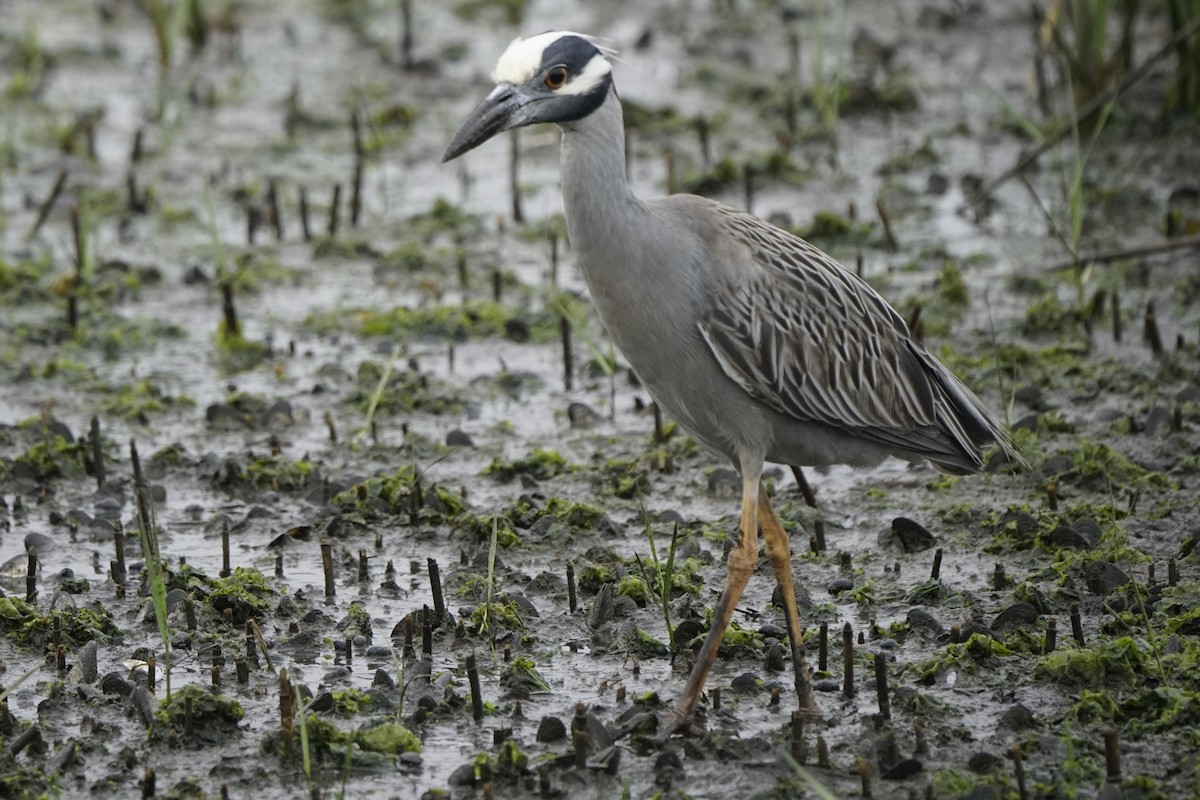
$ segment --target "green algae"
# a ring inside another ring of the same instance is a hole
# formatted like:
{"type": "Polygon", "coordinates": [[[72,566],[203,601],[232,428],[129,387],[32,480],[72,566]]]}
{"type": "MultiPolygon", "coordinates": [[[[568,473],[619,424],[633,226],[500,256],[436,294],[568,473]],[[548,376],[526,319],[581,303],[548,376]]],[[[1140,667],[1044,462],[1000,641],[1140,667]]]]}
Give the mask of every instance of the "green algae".
{"type": "Polygon", "coordinates": [[[655,600],[647,583],[640,577],[633,575],[627,575],[620,580],[616,588],[615,595],[632,598],[639,608],[643,608],[655,600]]]}
{"type": "MultiPolygon", "coordinates": [[[[197,573],[192,573],[193,579],[187,581],[192,585],[195,578],[202,584],[206,582],[209,590],[204,602],[222,614],[231,609],[234,624],[243,625],[250,619],[262,617],[281,596],[281,590],[272,583],[256,568],[235,567],[231,575],[225,578],[218,577],[205,579],[197,573]]],[[[175,581],[168,581],[169,586],[175,581]]]]}
{"type": "Polygon", "coordinates": [[[346,764],[369,769],[395,768],[392,759],[383,760],[379,756],[393,756],[408,752],[420,753],[422,748],[419,737],[402,724],[394,720],[386,720],[350,731],[344,731],[334,722],[313,712],[307,712],[305,720],[310,747],[316,756],[338,765],[346,764]]]}
{"type": "Polygon", "coordinates": [[[335,690],[331,693],[335,713],[351,716],[356,715],[373,706],[375,701],[367,692],[354,688],[335,690]]]}
{"type": "Polygon", "coordinates": [[[90,445],[86,440],[80,439],[69,440],[57,433],[53,433],[39,420],[32,424],[40,430],[42,438],[31,445],[14,459],[14,463],[23,465],[30,470],[35,480],[45,482],[56,479],[79,479],[92,472],[92,453],[90,445]]]}
{"type": "Polygon", "coordinates": [[[510,460],[495,458],[482,474],[500,481],[508,481],[519,475],[527,475],[539,481],[545,481],[571,471],[574,467],[556,450],[534,449],[526,457],[510,460]]]}
{"type": "Polygon", "coordinates": [[[1129,636],[1111,640],[1098,642],[1085,649],[1059,649],[1041,658],[1036,666],[1035,677],[1069,687],[1083,687],[1106,686],[1110,688],[1130,687],[1145,679],[1151,658],[1142,645],[1129,636]]]}
{"type": "Polygon", "coordinates": [[[365,751],[397,755],[408,752],[418,753],[422,750],[420,741],[416,734],[400,723],[393,721],[386,721],[358,731],[354,735],[354,742],[365,751]]]}
{"type": "MultiPolygon", "coordinates": [[[[525,628],[525,624],[520,614],[520,607],[516,601],[499,599],[488,602],[480,602],[471,612],[465,623],[467,629],[483,634],[492,635],[498,627],[514,632],[525,628]]],[[[486,596],[486,584],[482,579],[475,588],[478,593],[486,596]]],[[[464,587],[465,591],[470,591],[470,587],[464,587]]]]}
{"type": "Polygon", "coordinates": [[[519,698],[527,698],[534,692],[550,692],[551,688],[536,668],[536,663],[530,658],[522,656],[514,659],[504,670],[500,678],[500,685],[505,688],[510,695],[519,698]]]}
{"type": "Polygon", "coordinates": [[[17,597],[0,597],[0,629],[11,639],[26,647],[42,649],[54,641],[60,641],[71,649],[75,649],[94,639],[106,643],[122,635],[122,631],[107,613],[98,606],[56,610],[43,614],[34,606],[17,597]]]}
{"type": "Polygon", "coordinates": [[[464,390],[459,386],[433,378],[413,370],[389,370],[381,391],[380,384],[386,369],[385,365],[374,361],[364,361],[359,364],[355,378],[355,388],[346,401],[363,413],[394,414],[420,411],[436,414],[458,413],[464,405],[466,398],[464,390]]]}
{"type": "Polygon", "coordinates": [[[218,480],[219,484],[230,489],[247,487],[258,489],[270,489],[274,491],[293,491],[305,488],[309,485],[311,478],[319,467],[316,463],[303,459],[294,461],[278,455],[253,457],[242,469],[231,462],[226,462],[229,466],[220,473],[218,480]]]}
{"type": "Polygon", "coordinates": [[[216,693],[198,685],[189,684],[173,692],[169,699],[159,704],[155,714],[159,722],[177,729],[184,729],[186,718],[190,715],[195,724],[209,726],[216,725],[233,728],[244,716],[243,708],[237,700],[226,695],[216,693]]]}
{"type": "Polygon", "coordinates": [[[914,672],[917,682],[926,685],[932,685],[938,677],[951,670],[971,675],[982,669],[992,670],[1002,666],[1002,659],[1014,657],[1013,651],[1003,644],[984,634],[974,633],[964,642],[947,644],[939,656],[901,667],[899,671],[903,673],[914,672]]]}

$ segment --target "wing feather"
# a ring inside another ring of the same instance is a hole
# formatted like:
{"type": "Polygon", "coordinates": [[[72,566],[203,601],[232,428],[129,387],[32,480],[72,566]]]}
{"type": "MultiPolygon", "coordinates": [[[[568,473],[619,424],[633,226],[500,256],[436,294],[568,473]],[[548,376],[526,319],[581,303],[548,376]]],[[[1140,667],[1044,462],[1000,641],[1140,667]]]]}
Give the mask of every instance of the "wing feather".
{"type": "Polygon", "coordinates": [[[902,318],[872,288],[809,243],[733,209],[716,204],[719,234],[708,241],[738,242],[738,247],[714,245],[714,256],[739,262],[715,271],[717,283],[710,288],[711,305],[699,321],[700,331],[726,374],[760,402],[797,419],[834,426],[900,450],[949,459],[950,466],[977,469],[981,463],[978,448],[983,443],[1005,440],[1002,430],[978,400],[914,340],[902,318]]]}

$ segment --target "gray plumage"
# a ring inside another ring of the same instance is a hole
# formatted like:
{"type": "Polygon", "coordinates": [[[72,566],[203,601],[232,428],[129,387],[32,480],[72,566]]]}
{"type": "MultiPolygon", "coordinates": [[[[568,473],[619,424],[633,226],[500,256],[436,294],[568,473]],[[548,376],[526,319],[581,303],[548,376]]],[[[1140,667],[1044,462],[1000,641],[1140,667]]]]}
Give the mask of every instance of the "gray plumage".
{"type": "Polygon", "coordinates": [[[644,202],[632,194],[624,175],[622,111],[613,91],[588,117],[563,124],[562,179],[569,235],[593,300],[610,334],[657,402],[699,441],[727,457],[740,468],[757,459],[797,465],[874,465],[890,454],[909,459],[928,459],[941,469],[956,473],[978,471],[982,465],[980,446],[1005,440],[1002,428],[980,401],[914,339],[903,320],[871,287],[810,244],[748,214],[704,198],[682,194],[644,202]]]}
{"type": "Polygon", "coordinates": [[[1004,428],[972,393],[915,339],[900,316],[870,286],[809,243],[741,211],[704,198],[682,194],[648,201],[635,197],[626,179],[623,119],[606,52],[579,34],[551,33],[512,43],[492,74],[498,85],[453,137],[444,160],[468,151],[502,130],[538,122],[556,122],[562,129],[561,173],[568,233],[593,301],[610,335],[657,403],[694,438],[731,461],[743,478],[741,540],[730,556],[728,583],[678,710],[687,719],[695,707],[724,630],[757,558],[759,525],[784,596],[800,703],[808,702],[786,534],[759,483],[765,460],[792,465],[875,465],[890,455],[914,461],[926,459],[945,472],[970,474],[983,468],[981,448],[994,442],[1011,454],[1004,428]]]}

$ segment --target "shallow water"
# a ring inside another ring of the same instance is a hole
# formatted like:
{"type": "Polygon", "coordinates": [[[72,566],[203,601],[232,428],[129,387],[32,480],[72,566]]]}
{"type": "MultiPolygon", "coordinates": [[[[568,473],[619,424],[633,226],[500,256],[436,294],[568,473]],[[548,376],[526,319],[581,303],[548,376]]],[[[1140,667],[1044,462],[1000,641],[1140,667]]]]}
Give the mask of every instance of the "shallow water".
{"type": "MultiPolygon", "coordinates": [[[[10,264],[46,254],[55,265],[45,284],[71,272],[69,209],[86,186],[95,259],[158,269],[163,280],[84,308],[84,329],[117,328],[102,307],[124,322],[114,358],[98,342],[29,334],[28,329],[61,330],[61,298],[2,307],[0,377],[0,458],[13,459],[31,444],[16,425],[42,415],[63,421],[78,438],[99,413],[117,487],[98,494],[92,478],[52,479],[48,497],[19,482],[0,483],[10,505],[19,493],[26,509],[0,538],[6,593],[24,594],[25,536],[42,534],[39,610],[53,600],[53,577],[67,567],[92,582],[75,603],[97,600],[112,612],[124,639],[100,650],[100,674],[120,670],[138,647],[161,648],[143,600],[117,600],[106,576],[113,546],[108,534],[51,524],[51,512],[86,511],[113,495],[124,501],[118,516],[133,531],[127,443],[135,438],[143,459],[173,443],[185,450],[184,464],[151,479],[167,493],[157,508],[164,559],[214,575],[222,564],[217,515],[230,519],[233,566],[259,568],[301,611],[321,610],[316,659],[289,656],[291,612],[274,609],[260,620],[276,666],[312,690],[372,687],[377,667],[397,678],[402,659],[366,655],[404,617],[431,602],[426,558],[440,563],[450,612],[473,605],[487,545],[447,522],[410,523],[403,514],[335,539],[337,596],[326,601],[317,540],[287,541],[275,582],[276,537],[326,517],[310,490],[224,489],[214,479],[223,460],[270,453],[314,461],[330,481],[417,466],[424,482],[464,493],[475,514],[511,507],[523,493],[600,505],[618,534],[586,531],[500,550],[499,591],[523,592],[541,612],[508,640],[514,655],[531,657],[550,688],[514,705],[498,681],[506,663],[482,635],[438,633],[431,670],[455,672],[453,695],[467,697],[462,661],[474,651],[493,712],[476,726],[462,706],[414,726],[424,745],[421,767],[410,775],[319,765],[318,786],[356,796],[419,797],[483,752],[494,755],[493,732],[506,727],[535,763],[570,752],[569,743],[536,744],[538,720],[552,714],[568,722],[580,702],[608,724],[649,691],[672,703],[685,681],[687,664],[599,646],[585,615],[594,597],[581,591],[581,610],[569,613],[564,590],[530,586],[543,571],[560,577],[592,547],[609,547],[623,559],[649,556],[642,514],[668,511],[726,533],[736,526],[737,497],[709,489],[708,472],[723,465],[708,454],[684,454],[673,472],[649,471],[646,496],[620,499],[598,474],[609,460],[646,457],[654,420],[635,405],[650,398],[624,375],[584,379],[585,343],[575,339],[576,389],[564,391],[559,344],[490,338],[362,337],[351,323],[339,334],[316,334],[305,320],[315,312],[443,305],[488,298],[493,266],[513,275],[501,301],[515,313],[544,306],[549,286],[549,245],[510,222],[508,142],[496,141],[448,166],[439,157],[455,126],[486,92],[491,63],[517,31],[485,12],[465,21],[442,6],[416,5],[417,55],[436,70],[404,72],[394,66],[399,25],[395,4],[355,6],[344,23],[328,4],[263,2],[237,9],[238,35],[218,34],[199,56],[178,56],[168,82],[160,85],[149,23],[135,8],[115,4],[108,23],[86,2],[0,4],[4,51],[31,35],[49,60],[37,95],[4,99],[0,139],[13,154],[0,177],[0,248],[10,264]],[[412,128],[367,130],[383,143],[366,161],[362,226],[353,230],[343,206],[339,240],[385,253],[417,239],[411,219],[444,197],[483,221],[465,246],[472,284],[459,287],[448,233],[432,237],[432,270],[378,276],[372,255],[319,255],[299,239],[298,190],[307,188],[314,230],[323,234],[333,183],[342,182],[345,203],[354,156],[348,118],[356,105],[367,117],[402,103],[417,111],[412,128]],[[461,411],[380,414],[374,441],[350,396],[359,364],[386,361],[398,344],[397,371],[408,364],[466,397],[461,411]],[[236,299],[246,340],[271,343],[273,354],[251,370],[227,372],[215,352],[221,299],[211,279],[246,258],[257,286],[236,299]],[[292,425],[227,431],[205,423],[206,410],[240,392],[290,403],[292,425]],[[578,470],[531,485],[480,477],[493,459],[518,459],[539,448],[558,450],[578,470]],[[104,411],[104,390],[144,378],[184,402],[140,420],[104,411]],[[264,226],[248,246],[242,193],[261,205],[267,180],[277,181],[286,228],[282,243],[264,226]],[[102,107],[93,157],[61,153],[56,141],[76,112],[102,107]],[[375,631],[346,664],[333,645],[352,602],[367,609],[375,631]],[[120,210],[136,130],[144,129],[146,158],[132,168],[153,202],[146,215],[120,210]],[[69,187],[35,237],[28,233],[59,168],[70,168],[69,187]],[[572,429],[565,410],[574,401],[598,410],[593,428],[572,429]],[[288,95],[296,88],[305,122],[287,137],[288,95]],[[441,446],[456,427],[473,437],[475,449],[441,446]],[[132,335],[153,323],[178,326],[183,336],[132,335]],[[387,561],[397,568],[395,594],[378,588],[387,561]],[[370,556],[370,580],[354,579],[359,550],[370,556]],[[514,393],[499,386],[499,375],[529,376],[514,393]],[[331,413],[340,441],[331,443],[324,415],[331,413]],[[183,281],[196,266],[209,280],[183,281]]],[[[813,49],[822,43],[848,83],[866,68],[850,59],[849,41],[862,30],[896,49],[881,74],[912,85],[919,109],[840,116],[835,151],[822,136],[801,141],[790,152],[808,181],[760,181],[752,210],[806,224],[816,212],[856,210],[872,241],[831,247],[898,305],[913,297],[934,315],[942,260],[958,260],[972,307],[927,343],[977,355],[1022,338],[1020,323],[1032,298],[1012,291],[1010,280],[1065,257],[1036,203],[1017,180],[1001,189],[997,211],[980,223],[961,215],[963,175],[996,176],[1026,147],[1005,107],[1032,115],[1032,33],[1021,11],[969,9],[946,31],[919,26],[922,5],[852,2],[800,18],[802,80],[811,80],[813,49]],[[938,161],[887,178],[881,165],[929,141],[938,161]],[[884,248],[874,200],[895,197],[896,253],[884,248]],[[925,192],[933,172],[949,182],[941,196],[925,192]]],[[[1014,598],[989,586],[995,561],[1054,595],[1056,614],[1065,613],[1044,552],[985,552],[969,526],[942,521],[956,504],[990,511],[1043,502],[1046,473],[993,474],[933,490],[934,472],[893,461],[871,471],[810,471],[832,550],[850,554],[856,586],[873,585],[877,604],[829,593],[839,556],[806,554],[812,520],[785,469],[774,478],[777,503],[794,531],[795,567],[832,632],[901,623],[912,606],[904,594],[929,576],[931,553],[903,554],[884,536],[895,516],[914,516],[937,536],[949,598],[933,612],[945,626],[991,619],[1014,598]]],[[[755,6],[723,19],[719,7],[669,2],[610,8],[574,2],[528,4],[522,32],[554,27],[600,32],[623,52],[615,74],[625,100],[713,119],[713,155],[742,158],[775,150],[778,119],[732,88],[788,69],[788,40],[775,15],[755,6]]],[[[43,705],[58,674],[46,665],[7,699],[19,720],[40,720],[50,753],[86,740],[83,762],[62,775],[64,796],[103,795],[93,770],[104,769],[121,792],[133,793],[146,765],[157,770],[160,789],[194,777],[207,794],[295,797],[306,790],[301,770],[258,749],[279,728],[277,678],[264,667],[243,687],[226,668],[221,688],[246,708],[237,732],[217,746],[149,739],[119,701],[43,705]]],[[[761,652],[718,660],[708,686],[725,686],[723,710],[708,715],[715,738],[671,746],[685,766],[671,785],[691,797],[800,796],[781,757],[794,701],[788,676],[764,672],[761,652]],[[746,671],[781,689],[782,703],[771,707],[766,690],[740,697],[727,686],[746,671]]],[[[955,672],[917,690],[949,705],[943,716],[925,722],[932,745],[922,774],[900,783],[877,782],[877,797],[908,797],[979,750],[1005,751],[1015,738],[995,722],[1015,701],[1033,708],[1047,737],[1057,735],[1074,693],[1033,681],[1030,658],[998,671],[955,672]]],[[[1125,128],[1102,150],[1117,191],[1148,199],[1144,209],[1091,222],[1089,248],[1158,240],[1161,204],[1185,174],[1191,140],[1165,139],[1157,159],[1125,128]]],[[[874,691],[862,686],[854,700],[818,692],[821,715],[808,729],[828,740],[836,768],[819,774],[837,795],[857,791],[857,759],[877,764],[874,691]]],[[[1194,357],[1151,394],[1137,396],[1048,387],[1049,401],[1092,437],[1113,442],[1113,415],[1141,415],[1196,383],[1194,357]]],[[[624,737],[618,774],[553,768],[550,782],[573,797],[650,796],[656,788],[656,754],[624,737]]],[[[555,131],[522,131],[524,211],[531,222],[561,213],[555,131]]],[[[700,161],[698,138],[686,128],[669,138],[633,135],[631,180],[644,196],[664,191],[668,146],[680,171],[700,161]]],[[[1195,340],[1196,308],[1170,300],[1189,265],[1176,260],[1123,290],[1129,310],[1158,299],[1161,325],[1195,340]]],[[[242,639],[214,617],[193,652],[178,653],[171,683],[209,685],[210,666],[193,653],[219,640],[231,654],[242,639]]],[[[1183,503],[1165,528],[1135,516],[1128,523],[1143,551],[1162,559],[1197,515],[1183,503]]],[[[765,567],[752,578],[737,621],[749,629],[781,622],[765,567]]],[[[695,610],[710,608],[723,575],[721,539],[694,526],[685,537],[709,557],[695,610]]],[[[1029,180],[1059,219],[1069,150],[1054,150],[1029,180]]],[[[1096,336],[1095,356],[1129,367],[1147,362],[1134,324],[1120,345],[1096,336]]],[[[5,684],[38,664],[40,654],[0,638],[5,684]]],[[[1126,772],[1171,781],[1161,759],[1139,741],[1126,772]]],[[[975,387],[995,409],[1012,402],[1014,419],[1030,411],[991,375],[975,387]]],[[[892,651],[900,669],[939,655],[938,646],[905,640],[892,651]]],[[[1155,465],[1180,445],[1122,438],[1122,446],[1155,465]]],[[[662,613],[651,606],[617,619],[663,639],[662,613]]],[[[912,751],[914,714],[897,708],[893,728],[903,751],[912,751]]],[[[564,243],[557,287],[584,292],[564,243]]],[[[344,730],[390,716],[378,709],[358,717],[329,715],[344,730]]],[[[1054,781],[1056,755],[1049,749],[1029,766],[1054,781]]],[[[1090,599],[1087,637],[1099,637],[1100,599],[1090,599]]],[[[14,78],[18,61],[0,58],[0,85],[14,78]]],[[[663,523],[654,527],[660,558],[672,533],[663,523]]],[[[743,206],[744,189],[731,185],[719,198],[743,206]]],[[[594,318],[585,335],[608,349],[594,318]]],[[[483,796],[483,788],[458,786],[452,796],[483,796]]],[[[1147,490],[1142,509],[1167,502],[1147,490]]]]}

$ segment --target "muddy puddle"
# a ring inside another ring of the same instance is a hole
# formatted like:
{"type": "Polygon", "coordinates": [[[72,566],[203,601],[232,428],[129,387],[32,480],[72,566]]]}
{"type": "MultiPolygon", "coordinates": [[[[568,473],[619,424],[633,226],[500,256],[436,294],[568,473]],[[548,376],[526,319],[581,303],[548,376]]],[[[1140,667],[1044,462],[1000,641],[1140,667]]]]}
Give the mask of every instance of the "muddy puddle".
{"type": "MultiPolygon", "coordinates": [[[[1174,55],[1127,89],[1099,129],[1085,123],[972,213],[962,208],[1072,111],[1061,52],[1039,49],[1026,9],[945,3],[749,4],[411,3],[412,50],[403,50],[405,2],[183,3],[164,69],[150,14],[135,2],[0,3],[0,693],[0,797],[804,797],[1069,798],[1117,788],[1125,798],[1185,798],[1200,793],[1200,636],[1195,538],[1200,526],[1200,265],[1195,247],[1105,259],[1084,270],[1056,268],[1073,256],[1157,245],[1199,230],[1197,112],[1171,107],[1174,55]],[[703,731],[658,742],[718,593],[738,511],[738,477],[655,413],[591,312],[561,220],[556,130],[521,130],[517,220],[505,137],[447,166],[439,158],[456,126],[491,86],[486,74],[512,37],[557,28],[598,33],[622,53],[614,75],[628,110],[631,180],[641,195],[696,189],[796,230],[860,271],[923,333],[926,344],[1011,423],[1027,464],[960,479],[893,461],[873,470],[805,470],[819,505],[810,508],[787,466],[772,469],[768,484],[792,538],[816,707],[799,717],[770,570],[760,562],[708,683],[703,731]],[[146,576],[130,442],[137,443],[164,573],[168,658],[146,576]],[[483,716],[475,721],[468,656],[476,661],[483,716]],[[124,532],[126,579],[118,586],[116,528],[124,532]],[[846,690],[843,637],[849,625],[853,697],[846,690]],[[658,591],[676,537],[667,610],[658,591]],[[886,716],[877,693],[877,655],[888,676],[886,716]],[[431,565],[440,577],[445,613],[437,620],[431,565]]],[[[1149,7],[1139,14],[1132,62],[1148,59],[1174,35],[1166,16],[1149,7]]]]}

